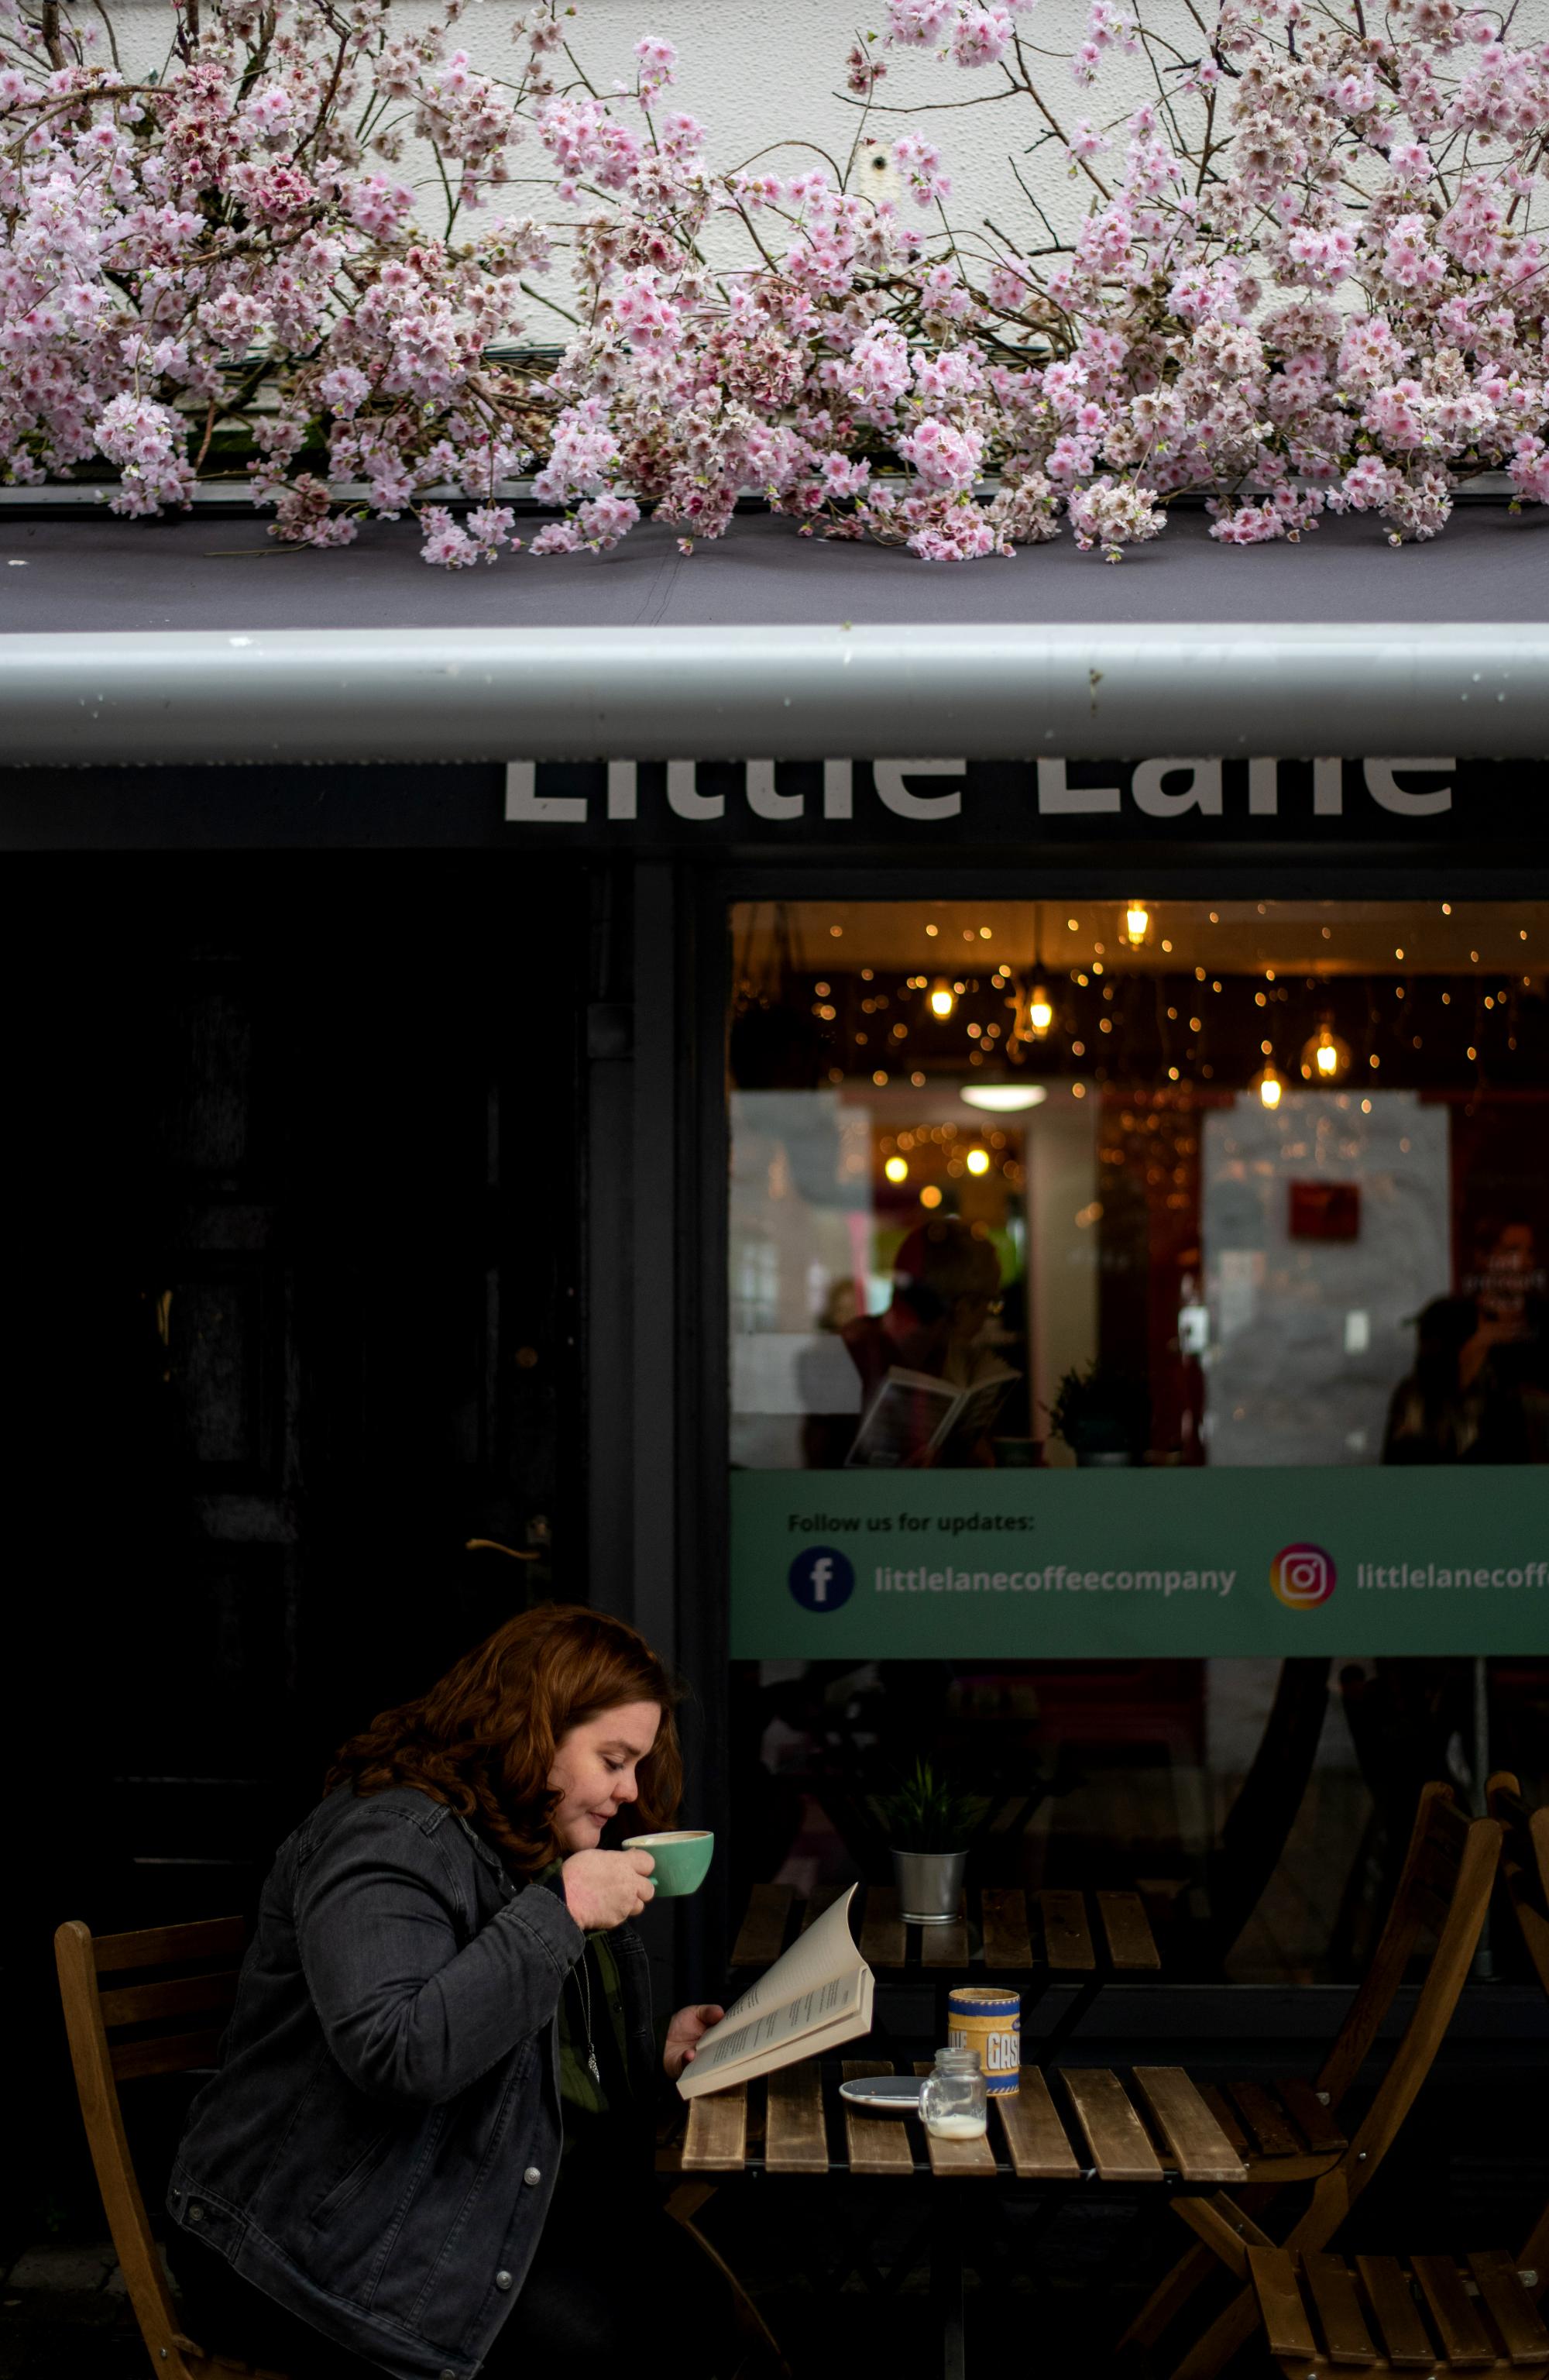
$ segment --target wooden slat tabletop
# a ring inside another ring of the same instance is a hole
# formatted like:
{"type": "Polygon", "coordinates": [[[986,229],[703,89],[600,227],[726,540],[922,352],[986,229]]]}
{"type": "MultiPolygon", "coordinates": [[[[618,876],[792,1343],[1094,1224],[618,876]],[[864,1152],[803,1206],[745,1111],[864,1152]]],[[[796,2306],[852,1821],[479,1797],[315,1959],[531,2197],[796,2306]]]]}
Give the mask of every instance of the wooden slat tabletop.
{"type": "Polygon", "coordinates": [[[1116,1970],[1140,1972],[1160,1970],[1161,1959],[1139,1896],[1132,1891],[1098,1890],[1095,1896],[1112,1965],[1116,1970]]]}
{"type": "Polygon", "coordinates": [[[981,1895],[981,1922],[985,1967],[993,1971],[1030,1969],[1034,1962],[1026,1902],[1022,1891],[986,1888],[981,1895]]]}
{"type": "Polygon", "coordinates": [[[1158,2181],[1170,2172],[1191,2187],[1243,2180],[1246,2171],[1200,2092],[1180,2069],[1146,2067],[1124,2075],[1098,2068],[1061,2069],[1062,2093],[1057,2101],[1042,2070],[1024,2067],[1015,2096],[993,2098],[987,2134],[962,2143],[928,2137],[915,2114],[870,2116],[838,2095],[837,2082],[893,2073],[887,2060],[845,2059],[836,2076],[811,2058],[781,2070],[763,2081],[692,2100],[676,2168],[685,2173],[728,2173],[755,2168],[772,2174],[887,2176],[990,2177],[1069,2183],[1158,2181]],[[843,2152],[838,2151],[839,2132],[829,2109],[842,2119],[843,2152]]]}
{"type": "MultiPolygon", "coordinates": [[[[843,2104],[850,2171],[861,2175],[910,2175],[914,2168],[914,2153],[905,2119],[889,2116],[868,2118],[848,2103],[843,2104]]],[[[889,2062],[846,2060],[841,2067],[842,2079],[847,2082],[893,2072],[889,2062]]]]}
{"type": "MultiPolygon", "coordinates": [[[[922,2127],[932,2176],[938,2178],[970,2177],[993,2178],[997,2172],[996,2157],[987,2133],[962,2140],[937,2137],[922,2127]]],[[[931,2070],[927,2063],[916,2063],[914,2072],[923,2079],[931,2070]]]]}
{"type": "MultiPolygon", "coordinates": [[[[956,1921],[940,1926],[906,1926],[901,1917],[896,1891],[890,1887],[863,1887],[856,1895],[855,1918],[861,1952],[872,1968],[889,1973],[917,1964],[930,1970],[959,1969],[1010,1975],[1044,1969],[1053,1975],[1130,1978],[1162,1972],[1162,1960],[1144,1903],[1135,1891],[1046,1889],[1029,1896],[1019,1889],[989,1887],[967,1896],[956,1921]]],[[[801,1933],[840,1896],[841,1888],[821,1887],[804,1901],[787,1886],[754,1886],[731,1955],[732,1968],[767,1967],[780,1956],[788,1937],[801,1933]]]]}
{"type": "Polygon", "coordinates": [[[1191,2182],[1240,2182],[1247,2179],[1246,2168],[1191,2079],[1180,2067],[1134,2068],[1132,2080],[1180,2174],[1191,2182]]]}
{"type": "Polygon", "coordinates": [[[1097,1961],[1083,1895],[1078,1891],[1044,1889],[1036,1895],[1043,1919],[1046,1954],[1049,1967],[1080,1972],[1095,1970],[1097,1961]]]}
{"type": "Polygon", "coordinates": [[[1019,2093],[1013,2097],[996,2097],[993,2110],[1000,2122],[1014,2172],[1021,2179],[1078,2180],[1081,2168],[1041,2070],[1035,2068],[1022,2069],[1019,2093]]]}
{"type": "Polygon", "coordinates": [[[779,2070],[768,2078],[764,2162],[768,2172],[826,2173],[829,2166],[818,2065],[809,2059],[779,2070]]]}
{"type": "Polygon", "coordinates": [[[896,1890],[889,1888],[868,1887],[860,1897],[863,1906],[858,1943],[863,1956],[873,1967],[893,1968],[904,1966],[906,1949],[905,1929],[899,1912],[896,1890]]]}
{"type": "Polygon", "coordinates": [[[731,1962],[733,1967],[772,1964],[781,1955],[784,1945],[784,1935],[793,1897],[791,1887],[770,1884],[754,1885],[744,1916],[732,1952],[731,1962]]]}
{"type": "Polygon", "coordinates": [[[682,2166],[685,2171],[741,2171],[745,2165],[747,2140],[747,2085],[735,2085],[726,2090],[705,2094],[690,2102],[682,2166]]]}
{"type": "Polygon", "coordinates": [[[1164,2171],[1142,2121],[1130,2102],[1117,2075],[1105,2069],[1065,2069],[1061,2075],[1099,2174],[1104,2180],[1160,2181],[1164,2171]]]}

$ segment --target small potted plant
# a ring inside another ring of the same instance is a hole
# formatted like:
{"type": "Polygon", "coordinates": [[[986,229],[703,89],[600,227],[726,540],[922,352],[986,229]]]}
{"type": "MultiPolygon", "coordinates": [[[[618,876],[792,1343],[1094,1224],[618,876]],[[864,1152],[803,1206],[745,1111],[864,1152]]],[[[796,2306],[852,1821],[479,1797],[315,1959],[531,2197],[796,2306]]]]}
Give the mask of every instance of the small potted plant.
{"type": "Polygon", "coordinates": [[[1080,1466],[1127,1466],[1139,1463],[1149,1436],[1151,1416],[1149,1390],[1135,1375],[1098,1358],[1083,1370],[1073,1367],[1063,1376],[1049,1411],[1051,1430],[1070,1446],[1080,1466]]]}
{"type": "Polygon", "coordinates": [[[870,1803],[890,1848],[902,1919],[912,1925],[945,1925],[958,1917],[969,1844],[989,1808],[984,1798],[966,1793],[923,1758],[895,1791],[870,1803]]]}

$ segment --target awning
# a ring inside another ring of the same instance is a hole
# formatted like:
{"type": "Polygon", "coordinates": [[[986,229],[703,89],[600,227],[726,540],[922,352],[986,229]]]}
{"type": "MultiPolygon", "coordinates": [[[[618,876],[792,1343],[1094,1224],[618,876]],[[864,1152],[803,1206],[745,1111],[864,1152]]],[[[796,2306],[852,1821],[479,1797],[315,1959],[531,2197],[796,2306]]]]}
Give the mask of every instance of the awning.
{"type": "Polygon", "coordinates": [[[669,530],[647,526],[613,552],[447,574],[423,565],[412,525],[368,525],[356,546],[320,553],[276,548],[258,518],[143,523],[42,519],[0,521],[0,735],[7,764],[485,760],[584,758],[1101,757],[1130,752],[1358,756],[1374,751],[1513,759],[1549,755],[1549,517],[1465,508],[1434,544],[1392,551],[1371,519],[1327,521],[1298,545],[1220,551],[1195,513],[1114,567],[1061,541],[974,565],[928,565],[895,550],[801,538],[791,522],[754,516],[685,557],[669,530]]]}

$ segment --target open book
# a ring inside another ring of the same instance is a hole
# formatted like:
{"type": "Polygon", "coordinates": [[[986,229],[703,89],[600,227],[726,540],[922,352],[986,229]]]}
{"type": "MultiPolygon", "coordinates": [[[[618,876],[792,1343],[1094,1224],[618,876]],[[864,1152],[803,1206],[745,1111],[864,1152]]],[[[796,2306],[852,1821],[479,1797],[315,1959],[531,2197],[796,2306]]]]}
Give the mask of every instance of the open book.
{"type": "Polygon", "coordinates": [[[852,1940],[848,1912],[856,1888],[852,1887],[728,2010],[723,2019],[702,2036],[694,2059],[684,2070],[676,2086],[685,2099],[732,2085],[833,2048],[870,2031],[874,1975],[852,1940]]]}
{"type": "Polygon", "coordinates": [[[932,1462],[972,1446],[991,1425],[1018,1373],[998,1363],[962,1390],[940,1378],[895,1366],[889,1368],[865,1415],[844,1467],[900,1467],[913,1461],[932,1462]]]}

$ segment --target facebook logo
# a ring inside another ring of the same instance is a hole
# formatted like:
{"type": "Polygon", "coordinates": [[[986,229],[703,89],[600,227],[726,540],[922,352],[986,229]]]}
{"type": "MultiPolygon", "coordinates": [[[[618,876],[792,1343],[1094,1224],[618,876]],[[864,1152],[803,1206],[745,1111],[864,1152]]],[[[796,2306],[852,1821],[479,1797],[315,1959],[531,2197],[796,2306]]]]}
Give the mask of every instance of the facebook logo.
{"type": "Polygon", "coordinates": [[[836,1610],[848,1600],[854,1587],[854,1568],[845,1554],[833,1548],[818,1547],[806,1548],[794,1559],[789,1571],[789,1586],[793,1598],[805,1609],[819,1613],[836,1610]]]}

